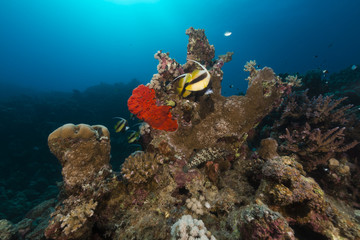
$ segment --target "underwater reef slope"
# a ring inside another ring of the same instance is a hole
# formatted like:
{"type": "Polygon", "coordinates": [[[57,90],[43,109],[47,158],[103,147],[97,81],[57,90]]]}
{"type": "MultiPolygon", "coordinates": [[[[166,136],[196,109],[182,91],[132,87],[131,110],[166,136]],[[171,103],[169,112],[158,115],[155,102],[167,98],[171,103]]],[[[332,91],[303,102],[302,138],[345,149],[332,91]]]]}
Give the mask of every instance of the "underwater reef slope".
{"type": "Polygon", "coordinates": [[[245,96],[221,96],[222,66],[231,59],[232,52],[220,56],[214,61],[215,49],[208,41],[203,30],[188,29],[186,33],[189,37],[187,52],[188,62],[182,65],[160,50],[154,57],[159,60],[158,71],[147,86],[141,86],[143,97],[138,95],[128,102],[145,122],[140,128],[140,142],[144,150],[134,152],[126,159],[119,173],[109,165],[110,153],[109,131],[102,125],[66,124],[49,135],[48,143],[51,151],[59,160],[62,166],[63,183],[58,198],[33,210],[23,221],[15,225],[6,220],[0,220],[0,239],[155,239],[182,239],[279,239],[360,239],[359,212],[335,197],[329,196],[307,172],[295,154],[287,156],[279,154],[277,141],[271,138],[263,139],[258,151],[250,151],[246,141],[248,136],[263,118],[280,105],[284,96],[290,92],[291,84],[276,76],[271,68],[257,69],[252,62],[247,63],[244,70],[249,71],[249,87],[245,96]],[[210,83],[198,88],[193,86],[209,75],[200,76],[197,67],[200,63],[210,75],[210,83]],[[156,108],[156,116],[151,115],[156,108]],[[177,78],[183,74],[186,78],[177,78]],[[178,88],[183,88],[179,95],[178,88]],[[188,95],[184,97],[185,90],[188,95]]]}

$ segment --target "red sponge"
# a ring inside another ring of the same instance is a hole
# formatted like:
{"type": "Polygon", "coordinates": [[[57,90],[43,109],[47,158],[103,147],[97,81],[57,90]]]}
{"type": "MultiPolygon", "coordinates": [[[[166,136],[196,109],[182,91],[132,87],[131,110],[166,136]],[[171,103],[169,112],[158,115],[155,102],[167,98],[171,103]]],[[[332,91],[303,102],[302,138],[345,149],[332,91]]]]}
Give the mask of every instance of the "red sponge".
{"type": "Polygon", "coordinates": [[[148,123],[152,128],[161,130],[170,131],[175,131],[178,127],[177,121],[172,118],[170,111],[171,107],[169,106],[156,106],[156,98],[154,89],[151,89],[143,85],[139,85],[138,87],[133,90],[132,95],[128,100],[128,105],[129,111],[135,115],[140,119],[148,123]]]}

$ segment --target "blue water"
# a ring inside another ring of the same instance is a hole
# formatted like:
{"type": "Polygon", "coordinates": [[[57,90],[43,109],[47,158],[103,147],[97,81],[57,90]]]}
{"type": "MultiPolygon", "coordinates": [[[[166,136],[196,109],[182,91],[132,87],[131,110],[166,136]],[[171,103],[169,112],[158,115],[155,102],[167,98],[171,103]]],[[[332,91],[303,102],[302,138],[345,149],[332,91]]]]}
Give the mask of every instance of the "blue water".
{"type": "Polygon", "coordinates": [[[262,66],[270,66],[277,72],[302,73],[308,70],[318,68],[334,72],[360,62],[360,1],[356,0],[236,0],[201,1],[187,0],[180,1],[168,0],[2,0],[0,6],[0,83],[15,85],[18,89],[25,88],[40,90],[70,91],[74,89],[83,90],[88,87],[100,83],[128,82],[135,78],[144,83],[149,82],[156,69],[157,61],[153,57],[154,53],[161,49],[181,63],[185,63],[187,38],[184,31],[191,26],[204,29],[211,44],[216,47],[216,56],[231,51],[235,52],[232,61],[224,66],[224,77],[223,94],[230,95],[246,89],[246,74],[241,70],[246,61],[254,59],[262,66]],[[228,37],[223,36],[225,31],[231,31],[232,35],[228,37]],[[235,88],[228,88],[231,83],[235,88]]]}

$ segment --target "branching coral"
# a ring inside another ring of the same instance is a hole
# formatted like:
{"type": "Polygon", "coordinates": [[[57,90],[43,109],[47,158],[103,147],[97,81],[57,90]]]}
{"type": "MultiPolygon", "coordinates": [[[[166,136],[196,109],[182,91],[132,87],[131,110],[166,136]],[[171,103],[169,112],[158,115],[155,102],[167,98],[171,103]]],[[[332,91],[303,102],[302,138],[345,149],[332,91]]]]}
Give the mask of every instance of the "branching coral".
{"type": "Polygon", "coordinates": [[[128,105],[129,111],[135,115],[140,119],[145,121],[152,127],[156,129],[168,131],[175,131],[178,127],[177,121],[173,119],[170,111],[171,107],[169,106],[157,106],[156,102],[156,98],[154,89],[151,89],[143,85],[141,85],[133,90],[132,95],[128,100],[128,105]]]}
{"type": "Polygon", "coordinates": [[[193,197],[193,198],[186,199],[186,204],[187,208],[194,212],[195,213],[199,215],[203,215],[204,213],[203,204],[206,208],[210,208],[210,206],[209,202],[205,201],[205,197],[201,195],[200,196],[198,199],[193,197]]]}
{"type": "Polygon", "coordinates": [[[276,121],[273,126],[273,131],[274,135],[283,132],[279,137],[281,145],[280,150],[287,153],[291,152],[296,153],[301,157],[300,161],[304,164],[305,170],[310,171],[314,170],[320,165],[327,165],[327,161],[337,153],[345,152],[357,145],[357,140],[353,141],[346,137],[346,127],[350,118],[352,105],[341,105],[346,98],[338,99],[333,99],[333,96],[320,96],[309,99],[307,95],[307,91],[299,93],[292,93],[282,105],[279,109],[282,113],[280,120],[276,121]]]}
{"type": "Polygon", "coordinates": [[[345,144],[344,132],[345,128],[341,128],[337,127],[322,133],[320,129],[318,128],[312,130],[309,124],[307,123],[302,131],[293,130],[291,134],[287,128],[286,130],[286,134],[279,137],[287,141],[281,146],[281,149],[299,154],[303,160],[302,160],[305,170],[310,171],[314,170],[318,165],[323,164],[325,165],[328,159],[334,156],[335,153],[344,152],[352,148],[358,144],[357,141],[347,144],[345,144]]]}
{"type": "Polygon", "coordinates": [[[89,200],[72,196],[63,201],[61,205],[57,207],[56,211],[52,213],[52,217],[47,228],[45,232],[45,236],[50,239],[85,239],[90,236],[92,227],[94,222],[93,220],[93,216],[97,208],[98,202],[91,199],[89,200]]]}
{"type": "Polygon", "coordinates": [[[158,51],[154,56],[154,58],[159,60],[159,63],[157,67],[158,73],[153,77],[153,81],[154,77],[159,80],[161,82],[165,82],[167,78],[168,79],[172,79],[181,74],[183,74],[183,70],[181,65],[174,60],[169,57],[169,53],[162,53],[162,51],[158,51]]]}
{"type": "Polygon", "coordinates": [[[291,86],[297,87],[301,87],[302,85],[302,78],[298,78],[298,76],[297,75],[293,76],[294,75],[288,75],[285,79],[286,82],[291,86]]]}
{"type": "Polygon", "coordinates": [[[250,85],[251,83],[251,79],[256,75],[258,70],[257,68],[257,64],[255,60],[251,60],[247,62],[246,63],[244,66],[244,71],[249,72],[249,77],[245,80],[248,80],[250,85]]]}
{"type": "Polygon", "coordinates": [[[61,226],[65,235],[69,235],[77,230],[82,227],[89,217],[90,218],[94,213],[94,211],[98,203],[91,200],[88,203],[84,202],[77,206],[66,215],[62,215],[60,218],[61,226]]]}
{"type": "Polygon", "coordinates": [[[323,97],[325,96],[320,95],[311,99],[307,95],[307,91],[303,91],[305,92],[300,92],[300,94],[295,92],[289,95],[288,99],[284,102],[280,108],[280,112],[282,110],[281,121],[276,123],[278,126],[286,124],[291,121],[299,121],[306,120],[311,126],[318,125],[322,125],[323,128],[327,128],[329,126],[333,126],[333,124],[344,124],[348,122],[350,112],[348,110],[352,108],[351,104],[340,107],[341,103],[347,98],[333,99],[333,95],[323,97]]]}

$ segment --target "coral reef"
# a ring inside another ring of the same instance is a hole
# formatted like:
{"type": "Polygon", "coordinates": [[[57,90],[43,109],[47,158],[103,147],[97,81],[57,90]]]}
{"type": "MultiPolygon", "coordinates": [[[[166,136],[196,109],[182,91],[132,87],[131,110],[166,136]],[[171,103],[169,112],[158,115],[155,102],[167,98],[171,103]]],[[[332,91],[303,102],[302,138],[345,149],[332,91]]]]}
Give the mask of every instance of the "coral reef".
{"type": "Polygon", "coordinates": [[[62,166],[62,173],[66,190],[69,192],[75,192],[85,184],[91,184],[94,177],[93,174],[101,171],[102,169],[109,168],[110,152],[110,134],[106,127],[99,125],[91,126],[84,124],[75,125],[71,124],[67,124],[52,132],[49,136],[48,141],[49,147],[51,151],[59,160],[62,166]]]}
{"type": "Polygon", "coordinates": [[[158,171],[159,165],[163,164],[163,159],[155,154],[153,153],[147,153],[140,151],[136,151],[126,159],[122,167],[121,171],[124,178],[135,184],[139,184],[147,182],[149,178],[153,177],[158,171]]]}
{"type": "Polygon", "coordinates": [[[261,201],[267,204],[270,208],[279,212],[288,220],[289,224],[295,231],[295,235],[298,234],[316,237],[325,236],[330,239],[336,239],[343,235],[348,239],[356,239],[360,237],[360,226],[354,223],[352,210],[344,206],[340,207],[327,198],[321,188],[312,178],[306,177],[301,165],[291,158],[285,156],[274,160],[270,160],[263,165],[262,172],[264,177],[261,182],[256,194],[261,201]],[[305,231],[303,233],[296,231],[305,231]]]}
{"type": "MultiPolygon", "coordinates": [[[[221,95],[222,65],[231,59],[231,52],[214,60],[215,49],[208,41],[203,30],[189,29],[185,32],[189,37],[187,60],[197,60],[208,69],[211,77],[209,86],[202,91],[196,91],[185,98],[176,93],[176,82],[172,81],[181,74],[193,72],[197,66],[190,61],[182,65],[160,51],[154,57],[159,60],[158,73],[154,75],[149,85],[138,87],[128,101],[130,110],[148,123],[140,127],[140,141],[144,150],[135,152],[126,159],[119,173],[111,170],[109,163],[110,153],[109,133],[105,127],[67,124],[53,132],[48,139],[49,147],[59,160],[63,168],[62,172],[64,181],[54,209],[50,215],[50,222],[40,230],[47,239],[157,239],[225,239],[360,239],[360,226],[356,211],[335,196],[329,196],[314,179],[307,175],[307,166],[301,157],[283,150],[284,142],[278,147],[277,137],[263,139],[258,150],[250,148],[246,141],[260,121],[283,101],[283,96],[291,92],[291,88],[299,83],[298,79],[283,81],[269,68],[257,69],[254,61],[246,66],[250,73],[247,95],[226,97],[221,95]],[[170,100],[172,107],[164,106],[170,100]],[[204,94],[209,89],[213,90],[211,94],[204,94]]],[[[334,124],[345,123],[347,106],[339,109],[336,100],[320,97],[309,112],[309,134],[315,138],[308,139],[322,145],[315,149],[320,152],[321,147],[347,148],[353,144],[342,140],[344,130],[332,126],[332,133],[318,127],[328,118],[334,117],[334,124]],[[318,123],[313,118],[321,119],[318,123]]],[[[333,178],[344,182],[356,168],[350,168],[345,160],[329,159],[328,165],[333,178]]],[[[291,123],[285,121],[281,126],[289,132],[288,141],[301,141],[292,135],[297,126],[290,128],[291,123]]],[[[306,151],[310,152],[313,143],[309,143],[306,151]]],[[[31,227],[26,236],[36,232],[31,227]]],[[[297,142],[291,142],[300,149],[297,142]]]]}
{"type": "Polygon", "coordinates": [[[312,130],[309,124],[306,123],[304,129],[300,132],[294,129],[291,135],[288,129],[286,129],[286,134],[281,136],[280,135],[280,139],[285,139],[286,141],[282,148],[283,150],[291,152],[296,153],[301,157],[303,165],[308,172],[316,169],[320,165],[325,165],[327,161],[337,153],[345,152],[358,144],[357,140],[348,144],[344,144],[345,139],[343,131],[344,133],[345,128],[340,129],[338,127],[331,129],[324,133],[323,134],[319,128],[312,130]]]}
{"type": "Polygon", "coordinates": [[[293,230],[289,227],[288,223],[284,217],[279,213],[275,212],[270,209],[265,205],[260,203],[261,204],[252,204],[241,210],[240,216],[240,220],[241,226],[239,226],[242,238],[245,239],[284,239],[295,240],[295,236],[293,230]]]}
{"type": "MultiPolygon", "coordinates": [[[[46,140],[50,132],[66,123],[73,122],[80,123],[84,122],[93,124],[98,123],[108,127],[111,134],[111,157],[110,161],[113,166],[119,166],[123,160],[136,149],[133,145],[124,144],[125,135],[114,134],[112,127],[114,123],[113,117],[122,112],[122,116],[128,116],[127,100],[131,95],[131,91],[141,83],[134,79],[128,83],[100,84],[92,86],[82,91],[74,90],[70,92],[38,92],[33,95],[21,95],[7,99],[2,99],[0,103],[0,130],[7,138],[0,138],[0,150],[2,154],[0,164],[0,219],[7,219],[14,223],[20,222],[32,208],[46,200],[57,197],[59,190],[56,183],[62,181],[61,165],[54,155],[50,152],[46,140]]],[[[135,121],[130,120],[129,124],[134,125],[135,121]]]]}
{"type": "Polygon", "coordinates": [[[50,134],[48,140],[49,147],[51,151],[59,160],[63,168],[62,172],[64,181],[64,190],[62,202],[56,206],[56,210],[51,215],[51,220],[45,231],[45,237],[55,239],[70,239],[85,238],[91,234],[91,229],[94,223],[94,215],[100,200],[105,196],[108,191],[107,182],[109,177],[112,172],[109,165],[110,155],[110,136],[106,127],[99,125],[90,126],[85,124],[74,125],[72,124],[66,124],[50,134]]]}
{"type": "Polygon", "coordinates": [[[279,120],[275,121],[273,128],[274,134],[283,133],[283,135],[277,136],[281,143],[280,150],[286,153],[294,153],[298,154],[303,165],[306,171],[310,172],[322,165],[326,165],[327,161],[332,157],[334,157],[339,153],[345,152],[357,145],[357,140],[350,141],[350,138],[346,138],[347,133],[346,128],[351,117],[351,104],[345,105],[341,105],[346,98],[338,99],[333,99],[333,95],[325,97],[321,95],[309,99],[307,95],[307,91],[299,93],[295,92],[289,95],[280,108],[281,116],[279,120]]]}

